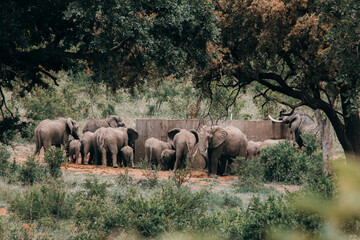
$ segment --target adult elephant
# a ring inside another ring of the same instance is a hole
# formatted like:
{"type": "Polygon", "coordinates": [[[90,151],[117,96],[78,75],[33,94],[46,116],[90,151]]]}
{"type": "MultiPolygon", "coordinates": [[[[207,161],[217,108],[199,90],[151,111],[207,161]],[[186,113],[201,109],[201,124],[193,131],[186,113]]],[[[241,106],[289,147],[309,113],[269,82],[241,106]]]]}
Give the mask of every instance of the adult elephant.
{"type": "Polygon", "coordinates": [[[243,132],[239,129],[233,126],[224,127],[216,126],[203,126],[199,133],[199,141],[198,148],[200,153],[205,159],[207,163],[209,175],[212,176],[219,175],[223,175],[227,169],[228,164],[230,166],[232,158],[239,156],[246,157],[246,151],[248,143],[247,138],[243,132]]]}
{"type": "Polygon", "coordinates": [[[187,160],[188,155],[195,146],[199,141],[199,139],[198,132],[194,130],[193,129],[189,131],[185,129],[175,128],[168,132],[168,135],[169,139],[173,141],[173,145],[175,150],[175,158],[174,171],[178,168],[184,168],[187,160]]]}
{"type": "Polygon", "coordinates": [[[281,122],[289,124],[290,132],[295,134],[295,141],[301,149],[303,145],[303,141],[301,137],[301,135],[307,133],[316,135],[318,139],[320,136],[320,131],[319,127],[315,121],[307,114],[302,111],[294,111],[294,112],[288,115],[282,116],[277,120],[273,118],[269,115],[269,117],[272,121],[277,122],[281,122]]]}
{"type": "Polygon", "coordinates": [[[42,147],[44,147],[44,151],[46,152],[48,148],[52,145],[59,147],[62,145],[66,147],[69,139],[69,135],[72,135],[75,139],[79,139],[78,125],[74,119],[68,118],[59,118],[55,120],[46,119],[40,122],[38,126],[35,129],[35,143],[36,147],[35,148],[34,155],[39,154],[42,147]]]}
{"type": "Polygon", "coordinates": [[[101,154],[101,164],[103,167],[107,166],[107,153],[111,154],[112,164],[113,167],[118,167],[118,161],[120,150],[125,146],[134,146],[135,142],[139,135],[136,130],[132,128],[127,128],[122,127],[118,128],[101,128],[96,131],[95,134],[96,145],[95,150],[95,157],[98,161],[100,158],[100,152],[101,154]]]}
{"type": "Polygon", "coordinates": [[[145,152],[146,157],[148,162],[147,163],[148,167],[152,164],[154,164],[156,166],[160,165],[161,168],[164,168],[163,167],[160,160],[161,160],[161,153],[166,149],[173,149],[172,143],[168,142],[165,142],[161,140],[151,137],[146,140],[144,144],[145,152]]]}
{"type": "Polygon", "coordinates": [[[81,148],[82,164],[87,165],[90,163],[94,163],[95,146],[96,146],[95,140],[95,136],[93,132],[88,131],[83,134],[80,139],[81,144],[81,148]],[[89,153],[89,158],[88,156],[89,153]]]}
{"type": "Polygon", "coordinates": [[[112,115],[111,116],[105,119],[92,119],[86,122],[86,123],[83,129],[83,133],[88,132],[86,131],[94,132],[98,129],[102,127],[106,128],[107,127],[117,128],[118,127],[126,127],[121,117],[112,115]]]}

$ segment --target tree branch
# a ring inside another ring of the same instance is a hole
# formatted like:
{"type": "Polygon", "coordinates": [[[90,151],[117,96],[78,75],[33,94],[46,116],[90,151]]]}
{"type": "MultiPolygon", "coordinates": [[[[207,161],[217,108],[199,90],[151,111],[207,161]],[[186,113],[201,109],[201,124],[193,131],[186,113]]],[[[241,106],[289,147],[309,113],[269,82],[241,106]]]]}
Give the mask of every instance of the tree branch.
{"type": "Polygon", "coordinates": [[[39,68],[40,73],[41,72],[52,79],[53,80],[55,85],[58,86],[60,85],[57,83],[57,77],[54,76],[48,72],[43,69],[39,68]]]}

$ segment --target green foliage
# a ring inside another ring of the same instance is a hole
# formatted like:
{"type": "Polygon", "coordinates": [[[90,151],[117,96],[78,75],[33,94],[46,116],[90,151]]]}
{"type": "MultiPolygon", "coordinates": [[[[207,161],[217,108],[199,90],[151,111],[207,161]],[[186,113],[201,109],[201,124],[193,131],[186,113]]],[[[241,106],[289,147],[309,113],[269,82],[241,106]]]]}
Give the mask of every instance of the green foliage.
{"type": "Polygon", "coordinates": [[[32,185],[35,183],[38,183],[42,181],[46,178],[46,171],[45,169],[35,157],[36,156],[28,156],[27,159],[22,165],[19,171],[19,175],[18,177],[19,179],[23,184],[32,185]]]}
{"type": "Polygon", "coordinates": [[[114,105],[110,104],[108,104],[106,108],[103,109],[102,114],[102,118],[106,118],[111,115],[116,115],[115,109],[114,105]]]}
{"type": "Polygon", "coordinates": [[[143,181],[141,185],[147,187],[152,188],[156,186],[159,182],[159,171],[161,170],[160,166],[156,166],[154,165],[150,167],[152,168],[147,168],[144,170],[142,170],[142,172],[146,179],[146,181],[143,181]]]}
{"type": "Polygon", "coordinates": [[[67,163],[67,159],[65,150],[62,146],[62,148],[58,148],[51,146],[51,148],[50,146],[45,154],[44,159],[45,163],[47,163],[47,168],[50,175],[54,178],[58,178],[62,175],[61,166],[65,165],[67,163]]]}
{"type": "Polygon", "coordinates": [[[314,145],[310,145],[305,142],[305,151],[299,151],[288,142],[287,141],[274,146],[262,149],[259,157],[264,166],[264,179],[267,181],[271,181],[286,182],[294,184],[299,184],[303,183],[308,179],[313,178],[322,174],[322,155],[318,152],[313,152],[318,149],[313,148],[314,145]]]}
{"type": "Polygon", "coordinates": [[[67,218],[71,216],[73,210],[71,198],[68,194],[63,182],[54,180],[50,180],[50,181],[37,184],[32,187],[25,190],[23,194],[20,193],[14,194],[10,202],[10,206],[9,210],[16,213],[20,218],[27,220],[33,220],[42,218],[46,217],[67,218]]]}
{"type": "Polygon", "coordinates": [[[264,166],[260,163],[260,159],[255,157],[256,158],[250,159],[248,160],[242,157],[243,158],[236,158],[232,164],[232,168],[236,169],[237,180],[233,183],[233,186],[239,191],[243,192],[245,191],[254,192],[258,191],[263,188],[261,184],[262,184],[264,173],[264,166]]]}
{"type": "Polygon", "coordinates": [[[10,165],[9,159],[11,155],[11,153],[7,148],[5,145],[0,145],[0,176],[5,176],[8,169],[9,169],[10,165]]]}
{"type": "Polygon", "coordinates": [[[107,187],[109,187],[109,184],[105,182],[103,183],[99,183],[99,179],[95,176],[94,175],[90,178],[85,179],[84,188],[86,189],[87,193],[87,198],[89,199],[95,196],[99,197],[101,199],[105,199],[105,198],[107,194],[107,187]]]}
{"type": "Polygon", "coordinates": [[[126,186],[132,184],[133,180],[133,178],[129,175],[129,171],[127,167],[125,168],[125,172],[123,173],[120,172],[117,178],[117,182],[122,186],[126,186]]]}
{"type": "Polygon", "coordinates": [[[165,185],[160,192],[148,199],[144,199],[141,195],[137,197],[129,197],[125,203],[129,211],[130,221],[130,226],[134,226],[140,234],[146,237],[153,237],[165,232],[172,232],[187,229],[185,228],[190,228],[189,223],[194,222],[196,219],[201,217],[205,210],[204,206],[202,203],[205,196],[205,192],[201,192],[193,193],[188,189],[183,188],[179,198],[177,198],[177,192],[172,186],[165,185]]]}
{"type": "MultiPolygon", "coordinates": [[[[104,199],[97,195],[93,195],[89,198],[82,195],[76,199],[76,203],[75,207],[74,218],[77,224],[82,226],[91,231],[95,231],[96,239],[100,239],[104,237],[105,233],[115,227],[124,227],[128,220],[127,212],[120,208],[120,206],[117,206],[108,199],[104,199]]],[[[94,234],[93,232],[90,233],[94,234]]]]}
{"type": "Polygon", "coordinates": [[[11,140],[13,140],[16,135],[16,134],[20,134],[23,137],[27,137],[27,132],[25,131],[27,128],[29,124],[20,120],[20,117],[16,115],[16,116],[5,117],[1,118],[0,123],[0,142],[5,144],[9,144],[11,140]]]}
{"type": "Polygon", "coordinates": [[[37,88],[32,91],[32,94],[27,96],[26,98],[22,99],[23,105],[27,113],[27,117],[32,120],[36,122],[46,119],[55,119],[61,117],[70,117],[76,119],[80,116],[81,110],[84,108],[79,100],[79,87],[69,81],[61,88],[52,86],[45,90],[40,88],[37,88]]]}

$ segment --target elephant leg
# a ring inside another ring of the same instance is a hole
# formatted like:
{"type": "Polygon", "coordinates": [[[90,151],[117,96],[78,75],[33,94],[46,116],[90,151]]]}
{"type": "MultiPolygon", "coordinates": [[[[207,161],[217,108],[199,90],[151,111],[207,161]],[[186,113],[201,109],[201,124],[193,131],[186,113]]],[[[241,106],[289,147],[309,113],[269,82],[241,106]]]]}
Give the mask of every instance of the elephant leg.
{"type": "Polygon", "coordinates": [[[75,156],[75,162],[76,164],[80,164],[82,162],[79,162],[79,152],[77,152],[75,156]]]}
{"type": "Polygon", "coordinates": [[[218,167],[222,150],[222,148],[220,147],[218,148],[217,148],[212,151],[211,150],[210,158],[210,162],[209,166],[211,166],[211,169],[210,167],[209,171],[210,176],[216,176],[216,175],[218,172],[218,167]]]}
{"type": "Polygon", "coordinates": [[[174,166],[174,170],[179,169],[177,168],[181,168],[180,167],[182,156],[182,151],[176,151],[176,158],[174,166]]]}
{"type": "Polygon", "coordinates": [[[226,173],[227,163],[227,158],[223,156],[221,156],[219,160],[218,172],[216,173],[219,175],[224,175],[225,171],[226,173]]]}
{"type": "Polygon", "coordinates": [[[120,167],[119,166],[117,162],[118,155],[118,151],[117,147],[113,147],[111,148],[110,149],[110,150],[112,158],[112,164],[114,168],[120,167]]]}
{"type": "Polygon", "coordinates": [[[102,167],[106,167],[107,165],[106,150],[106,149],[104,146],[101,150],[102,157],[101,159],[101,163],[102,167]]]}
{"type": "Polygon", "coordinates": [[[89,146],[84,146],[82,156],[82,162],[84,165],[88,165],[89,163],[89,161],[90,155],[89,158],[87,156],[89,152],[89,146]]]}
{"type": "Polygon", "coordinates": [[[95,162],[95,158],[94,154],[95,156],[94,150],[90,150],[89,158],[88,159],[88,163],[91,164],[96,164],[95,162]]]}

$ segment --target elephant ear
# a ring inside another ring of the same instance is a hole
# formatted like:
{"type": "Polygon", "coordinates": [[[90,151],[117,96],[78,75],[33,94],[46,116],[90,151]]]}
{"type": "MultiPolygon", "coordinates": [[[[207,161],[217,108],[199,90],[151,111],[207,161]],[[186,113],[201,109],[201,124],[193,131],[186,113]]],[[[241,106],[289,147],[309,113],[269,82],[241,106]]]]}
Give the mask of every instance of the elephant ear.
{"type": "Polygon", "coordinates": [[[226,137],[228,134],[223,128],[219,127],[214,127],[213,130],[212,139],[210,144],[210,148],[216,148],[222,144],[225,141],[226,137]]]}
{"type": "Polygon", "coordinates": [[[68,130],[69,128],[69,133],[72,134],[73,134],[74,130],[74,126],[75,128],[74,123],[74,122],[71,118],[67,118],[66,122],[67,126],[68,130]]]}
{"type": "Polygon", "coordinates": [[[131,128],[127,128],[127,132],[129,137],[129,142],[130,142],[134,143],[137,138],[138,140],[139,135],[137,131],[133,128],[129,127],[131,128]]]}
{"type": "Polygon", "coordinates": [[[196,139],[196,143],[195,143],[196,145],[199,141],[199,135],[197,131],[193,129],[191,129],[190,132],[194,135],[196,139]]]}
{"type": "Polygon", "coordinates": [[[115,128],[118,126],[117,121],[117,117],[115,116],[111,116],[109,119],[108,124],[110,127],[115,128]]]}
{"type": "Polygon", "coordinates": [[[168,135],[169,139],[173,140],[176,134],[180,132],[180,128],[175,128],[171,130],[168,132],[168,135]]]}

